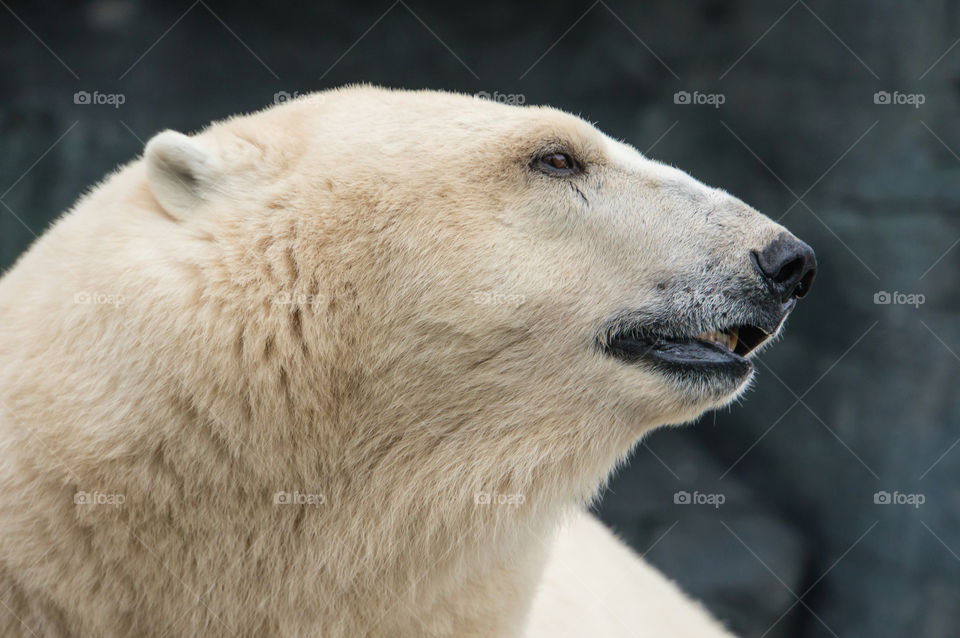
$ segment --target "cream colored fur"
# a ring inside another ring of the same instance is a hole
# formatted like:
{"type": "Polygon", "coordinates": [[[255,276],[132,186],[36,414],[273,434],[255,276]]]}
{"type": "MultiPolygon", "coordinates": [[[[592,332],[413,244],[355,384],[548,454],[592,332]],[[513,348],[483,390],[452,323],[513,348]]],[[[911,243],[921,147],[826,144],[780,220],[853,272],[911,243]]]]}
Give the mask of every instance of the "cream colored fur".
{"type": "MultiPolygon", "coordinates": [[[[575,523],[588,541],[549,543],[557,528],[586,502],[644,433],[658,425],[684,422],[731,400],[737,392],[690,391],[651,371],[604,357],[593,346],[598,325],[611,314],[660,302],[665,294],[707,304],[720,298],[716,282],[749,271],[748,250],[762,247],[783,229],[730,196],[644,157],[574,116],[549,108],[511,107],[457,95],[357,87],[332,91],[215,124],[191,137],[165,131],[148,144],[145,155],[107,178],[43,235],[0,282],[0,594],[0,636],[516,636],[522,633],[537,587],[555,585],[534,607],[532,631],[559,600],[571,616],[613,624],[589,599],[575,600],[575,579],[593,583],[595,574],[562,576],[606,561],[636,596],[609,599],[630,626],[662,608],[672,624],[684,601],[592,523],[575,523]],[[581,191],[529,170],[533,153],[557,143],[574,150],[593,172],[581,191]],[[279,492],[312,496],[307,504],[274,504],[279,492]],[[83,504],[83,494],[113,495],[114,504],[83,504]]],[[[692,605],[687,636],[713,625],[692,605]]]]}
{"type": "Polygon", "coordinates": [[[528,621],[528,636],[560,638],[617,637],[650,638],[731,638],[729,634],[699,606],[684,596],[679,589],[642,560],[600,523],[586,514],[578,514],[562,525],[540,583],[528,621]]]}

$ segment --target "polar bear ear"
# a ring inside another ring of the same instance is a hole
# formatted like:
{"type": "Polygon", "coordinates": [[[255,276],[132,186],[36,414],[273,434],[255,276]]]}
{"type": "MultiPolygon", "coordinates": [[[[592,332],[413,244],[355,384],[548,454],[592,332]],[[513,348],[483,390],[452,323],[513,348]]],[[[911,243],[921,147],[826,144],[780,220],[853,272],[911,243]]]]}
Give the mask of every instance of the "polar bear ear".
{"type": "Polygon", "coordinates": [[[146,145],[144,155],[149,186],[153,194],[165,211],[182,221],[199,205],[205,201],[207,195],[214,186],[215,179],[219,172],[217,159],[200,141],[172,130],[166,130],[154,136],[146,145]]]}

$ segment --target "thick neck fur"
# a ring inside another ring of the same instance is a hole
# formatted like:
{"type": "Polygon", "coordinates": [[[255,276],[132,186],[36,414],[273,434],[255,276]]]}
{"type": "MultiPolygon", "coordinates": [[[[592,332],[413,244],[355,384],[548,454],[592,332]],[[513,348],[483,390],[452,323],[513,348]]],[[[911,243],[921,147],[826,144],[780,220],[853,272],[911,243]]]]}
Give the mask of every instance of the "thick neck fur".
{"type": "MultiPolygon", "coordinates": [[[[44,507],[19,517],[15,500],[0,502],[9,543],[16,543],[23,564],[37,562],[31,582],[4,582],[26,600],[32,590],[47,590],[52,598],[19,610],[38,627],[76,626],[77,619],[58,616],[58,609],[95,609],[83,621],[84,632],[102,635],[163,634],[296,635],[309,620],[323,636],[509,635],[518,632],[554,529],[566,511],[587,501],[636,436],[616,423],[608,398],[582,395],[582,386],[558,361],[531,368],[544,349],[530,334],[536,313],[477,335],[450,321],[425,322],[432,299],[423,291],[423,313],[372,302],[369,264],[326,264],[298,247],[303,231],[292,220],[284,233],[241,225],[242,243],[195,233],[189,250],[172,260],[175,275],[112,280],[101,284],[123,292],[126,301],[116,308],[88,307],[81,342],[101,345],[76,352],[61,326],[50,325],[44,346],[64,353],[58,371],[42,379],[3,379],[10,412],[37,415],[31,424],[3,418],[12,461],[3,473],[6,484],[31,489],[44,507]],[[124,495],[122,506],[77,506],[75,492],[124,495]],[[49,403],[50,422],[43,420],[44,409],[28,409],[17,397],[49,403]],[[72,423],[53,420],[72,401],[72,423]],[[105,351],[116,365],[108,372],[97,367],[105,351]],[[46,516],[48,533],[36,530],[36,511],[46,516]]],[[[38,357],[39,343],[11,345],[11,360],[38,357]]]]}

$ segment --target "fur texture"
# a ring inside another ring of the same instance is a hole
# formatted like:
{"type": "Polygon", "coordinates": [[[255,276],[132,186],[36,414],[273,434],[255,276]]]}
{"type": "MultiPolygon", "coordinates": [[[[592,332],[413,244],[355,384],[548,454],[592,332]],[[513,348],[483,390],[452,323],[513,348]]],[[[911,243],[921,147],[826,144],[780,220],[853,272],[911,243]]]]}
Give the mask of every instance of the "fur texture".
{"type": "Polygon", "coordinates": [[[644,562],[600,523],[586,514],[578,513],[563,525],[555,541],[528,619],[527,636],[548,638],[628,638],[733,638],[698,605],[686,598],[676,586],[644,562]]]}
{"type": "Polygon", "coordinates": [[[743,286],[756,286],[748,255],[784,230],[738,200],[637,153],[574,116],[549,108],[512,107],[458,95],[355,87],[320,94],[212,125],[191,137],[165,131],[148,144],[145,155],[107,178],[43,235],[0,282],[0,586],[0,635],[463,636],[515,636],[521,633],[559,522],[591,499],[608,474],[648,429],[685,421],[734,398],[742,388],[685,384],[599,354],[594,344],[606,320],[641,308],[696,319],[699,308],[735,316],[743,286]],[[531,161],[555,147],[571,151],[588,170],[575,185],[535,171],[531,161]]]}

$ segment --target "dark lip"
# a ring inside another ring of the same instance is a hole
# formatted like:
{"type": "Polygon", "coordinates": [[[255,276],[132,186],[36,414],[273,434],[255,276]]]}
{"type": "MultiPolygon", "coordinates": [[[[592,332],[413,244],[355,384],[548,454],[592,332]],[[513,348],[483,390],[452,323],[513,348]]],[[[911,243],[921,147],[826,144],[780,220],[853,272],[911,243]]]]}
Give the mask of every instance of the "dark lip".
{"type": "Polygon", "coordinates": [[[753,369],[753,365],[747,358],[720,345],[707,340],[689,337],[645,336],[632,334],[612,335],[602,348],[606,354],[629,364],[645,362],[665,372],[680,373],[694,371],[715,376],[743,377],[753,369]]]}
{"type": "Polygon", "coordinates": [[[771,339],[796,304],[791,300],[776,311],[761,313],[747,320],[732,324],[716,330],[721,331],[736,327],[739,334],[738,343],[733,351],[720,344],[693,336],[708,331],[651,325],[638,316],[634,321],[622,316],[609,324],[610,328],[598,339],[598,345],[603,353],[628,364],[645,363],[666,373],[675,374],[695,373],[701,376],[737,378],[746,377],[753,369],[753,365],[746,357],[771,339]]]}

